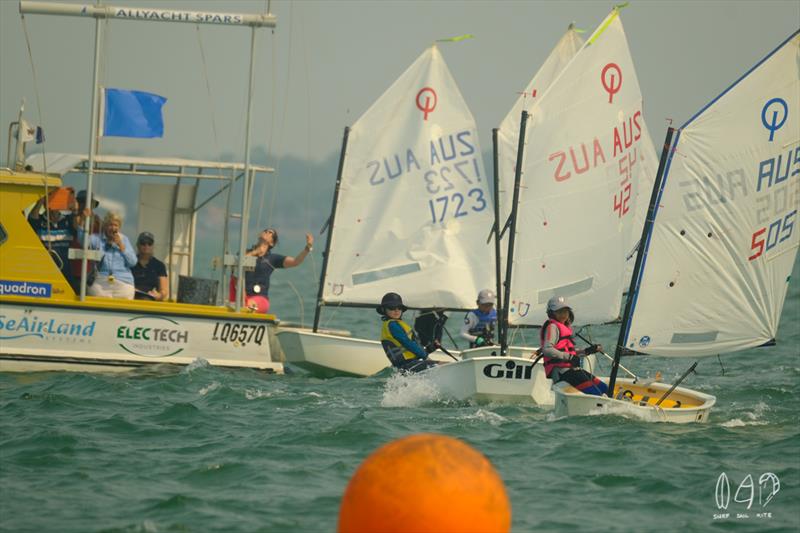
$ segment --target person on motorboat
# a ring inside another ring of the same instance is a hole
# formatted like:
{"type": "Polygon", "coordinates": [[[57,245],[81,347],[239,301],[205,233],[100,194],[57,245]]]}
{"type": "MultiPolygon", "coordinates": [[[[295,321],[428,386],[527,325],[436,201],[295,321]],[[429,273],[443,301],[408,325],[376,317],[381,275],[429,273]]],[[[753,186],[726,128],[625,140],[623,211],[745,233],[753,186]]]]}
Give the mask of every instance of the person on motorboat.
{"type": "Polygon", "coordinates": [[[70,245],[75,235],[74,211],[76,207],[73,187],[62,187],[54,189],[45,197],[40,198],[29,213],[28,220],[34,230],[51,255],[62,274],[70,285],[75,287],[68,256],[70,245]]]}
{"type": "MultiPolygon", "coordinates": [[[[314,238],[311,233],[306,233],[306,246],[295,256],[286,256],[274,253],[271,250],[278,245],[279,239],[277,229],[267,228],[260,233],[258,243],[246,252],[246,255],[256,257],[256,265],[254,270],[245,272],[245,305],[254,311],[260,313],[268,313],[270,305],[268,294],[270,283],[270,278],[275,269],[282,268],[292,268],[300,265],[313,249],[314,238]]],[[[232,278],[230,295],[235,300],[235,283],[236,279],[232,278]]]]}
{"type": "MultiPolygon", "coordinates": [[[[76,194],[77,210],[74,219],[75,229],[76,229],[74,238],[69,248],[76,249],[83,249],[83,244],[82,239],[78,236],[83,234],[84,226],[84,221],[87,216],[91,216],[91,221],[90,234],[99,234],[102,224],[102,222],[99,216],[93,212],[99,205],[99,201],[96,195],[92,195],[92,209],[87,208],[86,202],[87,198],[87,194],[86,190],[81,190],[76,194]]],[[[80,283],[82,267],[82,262],[79,258],[70,260],[72,278],[74,283],[73,287],[76,293],[80,293],[80,283]]],[[[87,287],[91,285],[94,280],[93,275],[96,269],[96,265],[94,261],[89,261],[87,271],[89,273],[87,281],[87,287]]]]}
{"type": "Polygon", "coordinates": [[[400,295],[393,292],[384,294],[380,305],[376,307],[376,311],[382,316],[382,324],[380,340],[385,352],[393,367],[406,372],[420,372],[438,364],[428,358],[428,354],[439,348],[439,343],[434,340],[426,349],[418,343],[414,329],[402,319],[403,312],[407,310],[400,295]]]}
{"type": "Polygon", "coordinates": [[[135,299],[163,301],[168,298],[168,278],[165,264],[153,256],[154,238],[152,233],[145,231],[140,234],[137,239],[137,254],[138,260],[132,269],[135,289],[135,299]]]}
{"type": "Polygon", "coordinates": [[[92,296],[126,299],[133,299],[135,294],[134,279],[131,269],[137,262],[137,257],[128,237],[121,233],[122,217],[115,212],[108,212],[103,219],[100,234],[91,234],[89,244],[90,248],[103,251],[103,255],[97,266],[97,276],[88,290],[88,294],[92,296]]]}
{"type": "Polygon", "coordinates": [[[497,313],[494,307],[496,300],[496,294],[490,289],[484,289],[479,292],[476,303],[478,307],[472,310],[467,313],[460,331],[460,336],[469,342],[469,347],[472,348],[483,346],[489,346],[494,344],[494,332],[497,321],[497,313]]]}
{"type": "Polygon", "coordinates": [[[580,351],[576,349],[571,326],[574,320],[574,314],[565,297],[561,296],[554,296],[548,301],[547,310],[548,319],[544,323],[540,331],[540,338],[543,362],[546,376],[555,382],[564,381],[586,394],[599,395],[605,395],[608,388],[606,384],[601,381],[590,373],[580,367],[580,358],[603,350],[602,346],[597,344],[591,345],[580,351]]]}

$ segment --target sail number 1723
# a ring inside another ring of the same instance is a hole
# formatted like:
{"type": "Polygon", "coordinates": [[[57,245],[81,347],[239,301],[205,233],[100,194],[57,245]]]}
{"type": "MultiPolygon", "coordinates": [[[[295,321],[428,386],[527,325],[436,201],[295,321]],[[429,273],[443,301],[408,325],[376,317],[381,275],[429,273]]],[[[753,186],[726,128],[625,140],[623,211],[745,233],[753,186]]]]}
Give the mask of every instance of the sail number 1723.
{"type": "Polygon", "coordinates": [[[470,211],[479,212],[483,210],[488,206],[482,188],[473,188],[468,191],[466,196],[458,191],[454,193],[437,197],[428,201],[431,216],[433,223],[442,222],[449,213],[455,218],[462,217],[468,215],[470,211]]]}

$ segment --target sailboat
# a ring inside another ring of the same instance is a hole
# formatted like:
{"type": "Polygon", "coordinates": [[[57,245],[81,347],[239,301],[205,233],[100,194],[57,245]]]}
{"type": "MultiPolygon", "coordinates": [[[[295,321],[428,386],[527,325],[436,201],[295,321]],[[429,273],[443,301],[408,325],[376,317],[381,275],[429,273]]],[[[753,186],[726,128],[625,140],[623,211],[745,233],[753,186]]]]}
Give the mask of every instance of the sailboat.
{"type": "Polygon", "coordinates": [[[509,326],[539,326],[546,318],[545,305],[552,296],[567,296],[582,323],[596,324],[618,319],[624,278],[625,258],[634,222],[636,191],[643,178],[642,158],[655,157],[643,131],[642,97],[617,7],[614,9],[546,88],[521,115],[514,190],[511,206],[502,317],[500,321],[502,358],[478,357],[432,369],[428,374],[443,394],[464,398],[530,401],[542,405],[554,405],[554,396],[541,364],[537,365],[528,357],[505,354],[509,326]]]}
{"type": "MultiPolygon", "coordinates": [[[[379,342],[317,332],[322,306],[347,306],[374,309],[384,293],[398,292],[410,309],[470,310],[480,289],[493,286],[492,263],[488,248],[482,240],[493,223],[492,205],[475,122],[436,44],[426,49],[344,135],[320,282],[313,331],[291,328],[277,333],[288,363],[319,374],[367,376],[375,373],[390,365],[379,342]]],[[[447,355],[436,353],[432,357],[450,361],[447,355]]]]}
{"type": "Polygon", "coordinates": [[[628,380],[615,378],[622,351],[669,357],[700,357],[774,345],[784,301],[800,243],[800,235],[796,229],[800,195],[800,29],[677,129],[668,129],[637,258],[608,385],[613,397],[587,397],[563,384],[556,385],[556,416],[568,416],[612,412],[630,412],[648,420],[683,423],[707,422],[715,397],[674,385],[634,386],[628,380]]]}

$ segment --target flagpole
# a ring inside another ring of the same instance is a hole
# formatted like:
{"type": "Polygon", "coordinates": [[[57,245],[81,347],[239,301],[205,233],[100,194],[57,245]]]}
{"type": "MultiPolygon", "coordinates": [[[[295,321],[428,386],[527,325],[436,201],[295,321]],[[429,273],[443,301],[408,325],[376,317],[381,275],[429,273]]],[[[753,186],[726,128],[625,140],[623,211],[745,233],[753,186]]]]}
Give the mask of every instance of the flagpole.
{"type": "Polygon", "coordinates": [[[95,48],[93,70],[90,135],[86,196],[85,208],[89,210],[89,216],[84,217],[83,226],[84,231],[83,240],[83,253],[81,258],[80,301],[85,301],[86,296],[88,263],[87,259],[91,232],[94,215],[92,210],[93,184],[95,161],[95,153],[97,148],[98,122],[98,86],[100,57],[101,23],[100,17],[95,17],[95,48]]]}
{"type": "Polygon", "coordinates": [[[251,27],[251,40],[250,59],[249,82],[247,102],[247,107],[245,141],[245,150],[244,148],[245,161],[242,208],[238,270],[236,306],[236,312],[240,310],[244,301],[244,261],[246,250],[246,244],[247,232],[249,221],[249,199],[250,183],[252,179],[250,172],[250,144],[252,101],[252,96],[254,89],[255,41],[256,37],[256,26],[251,27]]]}

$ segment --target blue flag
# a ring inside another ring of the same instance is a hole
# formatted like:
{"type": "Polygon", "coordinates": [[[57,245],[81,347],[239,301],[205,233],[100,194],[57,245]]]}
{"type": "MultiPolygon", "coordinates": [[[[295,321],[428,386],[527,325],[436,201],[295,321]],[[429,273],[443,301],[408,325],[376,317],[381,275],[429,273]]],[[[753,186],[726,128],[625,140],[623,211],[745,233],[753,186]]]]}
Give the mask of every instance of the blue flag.
{"type": "Polygon", "coordinates": [[[105,88],[104,93],[105,110],[103,118],[102,135],[109,136],[147,138],[163,137],[164,126],[162,112],[162,108],[167,99],[157,94],[140,91],[110,88],[105,88]]]}

